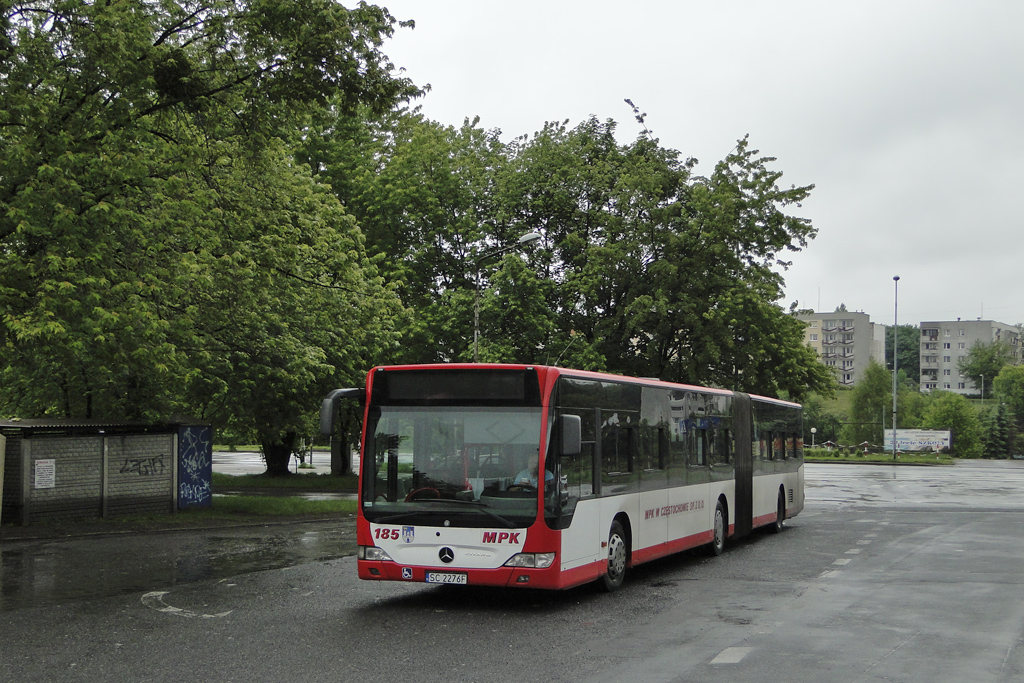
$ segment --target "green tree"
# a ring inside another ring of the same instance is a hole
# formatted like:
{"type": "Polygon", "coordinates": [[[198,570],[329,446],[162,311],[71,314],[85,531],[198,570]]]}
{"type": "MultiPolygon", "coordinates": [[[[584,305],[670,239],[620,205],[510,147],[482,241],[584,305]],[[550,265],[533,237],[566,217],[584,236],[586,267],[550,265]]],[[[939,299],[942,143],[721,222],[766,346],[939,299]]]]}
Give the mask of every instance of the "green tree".
{"type": "Polygon", "coordinates": [[[894,336],[898,345],[898,368],[906,372],[907,376],[916,383],[920,375],[920,331],[915,325],[898,325],[898,334],[894,326],[886,326],[885,349],[886,367],[891,371],[893,367],[893,350],[894,336]]]}
{"type": "Polygon", "coordinates": [[[891,419],[892,409],[892,374],[873,358],[859,381],[852,390],[851,404],[849,422],[843,430],[843,442],[855,444],[866,442],[877,445],[883,443],[883,421],[887,415],[891,419]]]}
{"type": "Polygon", "coordinates": [[[481,267],[481,358],[565,364],[800,398],[813,389],[830,392],[835,380],[803,343],[801,325],[774,302],[782,296],[782,253],[801,249],[815,234],[809,222],[785,212],[805,198],[810,188],[779,189],[780,175],[742,139],[709,179],[691,177],[692,161],[644,136],[628,146],[617,143],[614,123],[590,119],[572,128],[553,122],[537,133],[502,144],[496,131],[482,131],[473,120],[456,129],[427,121],[410,111],[379,125],[365,125],[354,133],[337,134],[359,124],[350,118],[326,119],[305,144],[304,158],[331,184],[367,234],[369,248],[413,315],[401,359],[414,362],[471,359],[473,305],[477,258],[489,249],[510,244],[529,230],[543,234],[542,243],[481,267]]]}
{"type": "Polygon", "coordinates": [[[981,422],[975,410],[964,396],[950,392],[934,392],[924,416],[923,425],[925,429],[950,430],[952,435],[952,451],[958,458],[979,458],[983,452],[983,432],[981,422]]]}
{"type": "Polygon", "coordinates": [[[994,393],[999,400],[1006,403],[1010,409],[1018,427],[1024,426],[1024,365],[1006,365],[995,377],[992,383],[994,393]]]}
{"type": "Polygon", "coordinates": [[[555,334],[547,344],[558,348],[568,343],[570,332],[586,335],[589,348],[604,358],[610,371],[695,383],[712,384],[764,394],[803,398],[810,390],[831,391],[835,380],[803,343],[802,325],[773,302],[781,298],[780,252],[799,250],[815,233],[808,221],[785,214],[783,209],[804,199],[811,188],[779,189],[780,174],[767,168],[772,159],[761,157],[743,139],[708,179],[691,177],[692,160],[680,161],[679,154],[644,136],[630,145],[619,145],[614,138],[615,123],[591,119],[570,130],[563,124],[550,124],[531,139],[516,141],[498,184],[503,200],[500,209],[517,224],[544,233],[549,250],[540,255],[545,276],[558,284],[551,305],[559,313],[555,334]]]}
{"type": "Polygon", "coordinates": [[[835,414],[829,411],[825,401],[815,393],[803,399],[803,413],[804,435],[805,440],[809,446],[813,443],[819,446],[828,441],[839,443],[841,425],[849,420],[844,414],[835,414]],[[813,427],[816,431],[813,439],[810,431],[813,427]]]}
{"type": "Polygon", "coordinates": [[[1009,364],[1012,358],[1012,350],[1007,342],[995,341],[991,343],[976,342],[972,345],[968,352],[958,364],[959,373],[968,378],[979,390],[983,385],[982,399],[991,394],[993,381],[1004,367],[1009,364]]]}
{"type": "Polygon", "coordinates": [[[1003,459],[1010,457],[1013,444],[1013,419],[1009,407],[1004,403],[999,403],[997,407],[987,415],[983,423],[985,433],[984,446],[984,458],[1003,459]]]}
{"type": "Polygon", "coordinates": [[[346,379],[378,350],[396,343],[391,321],[395,302],[367,258],[358,230],[333,197],[310,179],[308,171],[292,163],[285,143],[322,109],[385,111],[420,92],[406,79],[398,77],[379,48],[398,23],[385,10],[363,4],[350,11],[329,0],[129,3],[40,0],[3,6],[0,100],[0,328],[4,411],[100,418],[157,418],[181,410],[260,435],[271,472],[283,471],[291,444],[323,387],[346,379]]]}

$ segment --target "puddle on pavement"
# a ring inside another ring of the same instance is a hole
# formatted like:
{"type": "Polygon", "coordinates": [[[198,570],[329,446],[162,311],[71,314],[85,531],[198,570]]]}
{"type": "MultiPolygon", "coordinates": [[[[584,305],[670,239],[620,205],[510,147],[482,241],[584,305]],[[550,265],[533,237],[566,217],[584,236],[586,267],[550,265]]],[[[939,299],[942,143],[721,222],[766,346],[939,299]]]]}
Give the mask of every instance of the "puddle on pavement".
{"type": "Polygon", "coordinates": [[[281,568],[355,554],[355,532],[354,523],[311,524],[83,538],[71,540],[22,541],[5,543],[0,550],[0,611],[63,603],[68,601],[169,588],[178,584],[228,577],[255,571],[281,568]]]}

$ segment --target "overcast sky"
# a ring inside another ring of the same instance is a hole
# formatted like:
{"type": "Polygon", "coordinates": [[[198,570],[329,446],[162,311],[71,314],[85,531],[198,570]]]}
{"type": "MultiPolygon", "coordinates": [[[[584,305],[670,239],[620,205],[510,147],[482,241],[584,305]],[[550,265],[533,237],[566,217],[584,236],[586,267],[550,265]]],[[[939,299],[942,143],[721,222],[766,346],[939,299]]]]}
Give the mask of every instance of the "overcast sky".
{"type": "Polygon", "coordinates": [[[400,29],[383,49],[415,82],[433,89],[420,103],[427,118],[456,126],[477,115],[482,127],[502,129],[504,140],[539,130],[546,121],[569,119],[571,127],[592,115],[619,122],[619,140],[630,143],[641,130],[623,99],[629,98],[648,115],[646,123],[662,145],[699,160],[698,173],[708,174],[744,134],[784,174],[782,185],[816,185],[808,201],[792,211],[811,220],[820,233],[786,273],[786,305],[797,299],[802,307],[829,312],[842,303],[886,325],[894,322],[894,275],[899,275],[898,322],[986,318],[1010,324],[1024,322],[1022,231],[1024,161],[1024,3],[1018,0],[885,2],[633,0],[629,2],[563,0],[377,0],[397,18],[415,20],[415,30],[400,29]]]}

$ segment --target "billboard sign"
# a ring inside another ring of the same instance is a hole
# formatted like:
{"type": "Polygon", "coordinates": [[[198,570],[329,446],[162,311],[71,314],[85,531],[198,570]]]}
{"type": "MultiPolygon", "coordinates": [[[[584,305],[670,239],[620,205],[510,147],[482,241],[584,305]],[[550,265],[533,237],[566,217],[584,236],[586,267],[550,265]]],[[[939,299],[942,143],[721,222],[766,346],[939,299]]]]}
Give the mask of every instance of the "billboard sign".
{"type": "MultiPolygon", "coordinates": [[[[951,443],[951,432],[938,430],[902,429],[896,429],[896,437],[898,450],[902,452],[918,452],[923,451],[937,452],[950,449],[951,443]]],[[[889,429],[883,433],[883,449],[892,452],[893,436],[893,430],[889,429]]]]}

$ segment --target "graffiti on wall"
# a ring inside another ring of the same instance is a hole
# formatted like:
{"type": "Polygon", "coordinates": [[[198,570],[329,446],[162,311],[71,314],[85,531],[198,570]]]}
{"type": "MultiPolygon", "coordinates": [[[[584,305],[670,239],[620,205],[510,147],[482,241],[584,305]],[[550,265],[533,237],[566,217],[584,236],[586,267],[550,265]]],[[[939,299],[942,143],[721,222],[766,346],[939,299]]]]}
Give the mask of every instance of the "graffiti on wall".
{"type": "Polygon", "coordinates": [[[146,476],[163,475],[165,471],[165,465],[163,455],[149,458],[125,458],[119,471],[122,474],[137,474],[141,476],[146,476]]]}
{"type": "Polygon", "coordinates": [[[179,484],[178,489],[179,509],[194,507],[208,507],[212,499],[212,431],[210,427],[192,426],[181,428],[179,434],[179,484]]]}

